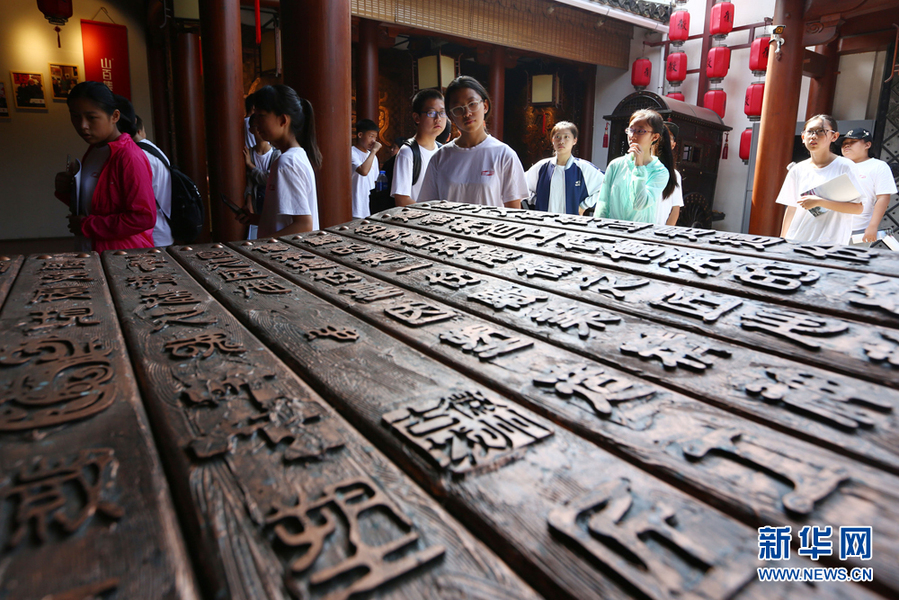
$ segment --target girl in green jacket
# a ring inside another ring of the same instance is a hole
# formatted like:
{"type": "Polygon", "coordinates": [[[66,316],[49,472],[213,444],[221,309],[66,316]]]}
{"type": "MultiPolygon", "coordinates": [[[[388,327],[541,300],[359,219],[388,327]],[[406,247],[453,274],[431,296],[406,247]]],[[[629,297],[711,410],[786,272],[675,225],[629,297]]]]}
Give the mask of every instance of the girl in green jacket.
{"type": "Polygon", "coordinates": [[[669,134],[660,115],[655,111],[643,109],[632,114],[626,133],[628,137],[629,147],[625,155],[614,160],[608,165],[597,204],[596,217],[651,223],[655,222],[659,201],[671,195],[676,186],[674,163],[669,134]],[[658,157],[654,156],[653,149],[658,145],[658,157]]]}

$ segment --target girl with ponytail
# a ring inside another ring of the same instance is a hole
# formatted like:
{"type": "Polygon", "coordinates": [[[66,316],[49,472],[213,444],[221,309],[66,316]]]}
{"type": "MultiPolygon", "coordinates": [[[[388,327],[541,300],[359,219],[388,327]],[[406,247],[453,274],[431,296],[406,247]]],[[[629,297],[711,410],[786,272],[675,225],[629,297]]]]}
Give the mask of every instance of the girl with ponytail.
{"type": "Polygon", "coordinates": [[[241,214],[237,218],[243,223],[258,224],[258,239],[317,230],[319,225],[316,186],[314,168],[321,166],[321,156],[316,142],[314,110],[308,100],[299,97],[293,89],[283,84],[261,88],[253,96],[255,123],[259,136],[280,151],[281,155],[271,163],[267,184],[266,198],[261,215],[241,214]]]}
{"type": "Polygon", "coordinates": [[[659,204],[663,198],[669,198],[676,188],[676,179],[669,132],[658,112],[642,108],[632,115],[626,132],[629,144],[628,153],[612,161],[608,166],[600,193],[596,215],[600,217],[649,223],[655,222],[659,204]]]}

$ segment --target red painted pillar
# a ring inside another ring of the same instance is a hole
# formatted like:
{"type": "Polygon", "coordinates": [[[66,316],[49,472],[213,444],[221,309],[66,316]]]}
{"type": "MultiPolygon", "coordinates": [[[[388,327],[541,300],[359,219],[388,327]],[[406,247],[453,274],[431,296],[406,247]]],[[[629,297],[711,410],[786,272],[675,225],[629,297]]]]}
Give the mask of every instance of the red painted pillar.
{"type": "Polygon", "coordinates": [[[214,241],[231,241],[245,238],[245,227],[235,220],[233,213],[224,206],[220,199],[223,194],[238,205],[242,205],[245,186],[245,172],[243,154],[245,143],[244,106],[242,72],[241,20],[239,3],[225,0],[199,0],[199,11],[202,42],[202,60],[204,80],[206,122],[212,125],[204,131],[207,148],[212,234],[214,241]]]}
{"type": "Polygon", "coordinates": [[[806,120],[818,114],[832,114],[835,94],[839,62],[839,57],[837,53],[839,40],[835,40],[827,44],[816,46],[815,51],[825,57],[827,62],[824,74],[819,78],[811,78],[809,86],[808,99],[806,110],[806,120]]]}
{"type": "Polygon", "coordinates": [[[500,140],[503,136],[504,104],[505,86],[505,74],[506,52],[504,47],[496,46],[492,50],[491,55],[490,70],[488,86],[487,90],[492,100],[490,108],[490,124],[489,129],[493,136],[500,140]]]}
{"type": "Polygon", "coordinates": [[[582,123],[579,124],[579,137],[578,142],[579,156],[585,160],[592,161],[594,130],[595,96],[596,68],[594,65],[587,65],[583,77],[585,88],[584,100],[582,114],[582,123]]]}
{"type": "Polygon", "coordinates": [[[802,40],[804,32],[803,13],[804,0],[777,0],[774,13],[774,23],[787,25],[783,35],[785,41],[778,56],[776,43],[772,43],[769,54],[753,189],[749,230],[752,234],[780,236],[784,207],[774,203],[787,174],[786,166],[791,162],[795,129],[797,120],[804,54],[802,40]]]}
{"type": "Polygon", "coordinates": [[[315,112],[317,141],[322,155],[322,166],[316,174],[320,226],[324,228],[352,220],[350,178],[351,90],[351,0],[282,0],[281,9],[283,34],[284,82],[312,103],[315,112]]]}
{"type": "MultiPolygon", "coordinates": [[[[172,116],[170,108],[169,97],[172,90],[169,79],[170,60],[168,55],[170,49],[166,47],[169,39],[169,29],[160,30],[156,27],[148,27],[147,45],[148,59],[148,70],[150,85],[150,95],[153,123],[153,132],[148,132],[148,136],[167,156],[172,157],[172,116]]],[[[143,115],[145,122],[147,115],[143,115]]]]}
{"type": "Polygon", "coordinates": [[[356,111],[356,120],[368,118],[379,124],[379,94],[378,83],[379,77],[378,54],[378,23],[369,19],[359,19],[359,41],[357,47],[356,111]]]}

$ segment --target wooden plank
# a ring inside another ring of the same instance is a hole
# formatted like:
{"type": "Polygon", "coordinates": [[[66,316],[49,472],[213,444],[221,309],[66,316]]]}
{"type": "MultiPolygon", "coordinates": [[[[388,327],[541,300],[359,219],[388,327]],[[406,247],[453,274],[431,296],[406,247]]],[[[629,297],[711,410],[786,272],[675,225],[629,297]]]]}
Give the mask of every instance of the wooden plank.
{"type": "MultiPolygon", "coordinates": [[[[760,353],[761,345],[751,348],[723,341],[715,341],[687,329],[680,331],[653,321],[638,318],[552,293],[549,286],[539,289],[529,286],[531,281],[509,281],[479,273],[464,280],[458,267],[442,261],[429,261],[430,267],[404,271],[409,260],[374,265],[373,257],[396,251],[353,238],[316,235],[300,237],[292,244],[445,303],[459,309],[548,342],[637,377],[651,381],[776,428],[829,449],[899,474],[899,392],[811,366],[798,355],[794,361],[760,353]]],[[[302,275],[309,284],[340,282],[319,272],[302,275]]],[[[716,306],[721,313],[728,305],[716,306]]],[[[547,349],[555,357],[558,352],[547,349]]]]}
{"type": "Polygon", "coordinates": [[[0,597],[14,599],[78,597],[129,598],[197,598],[195,581],[158,456],[153,442],[97,254],[62,254],[27,257],[0,314],[0,547],[0,597]]]}
{"type": "MultiPolygon", "coordinates": [[[[559,428],[454,369],[399,342],[394,337],[281,278],[276,278],[254,260],[228,250],[201,248],[170,250],[215,296],[380,447],[435,494],[443,496],[448,507],[503,555],[541,592],[552,598],[620,597],[634,593],[658,598],[690,593],[703,597],[727,597],[739,588],[750,597],[767,595],[772,589],[754,584],[758,533],[564,429],[559,428]],[[292,290],[281,298],[253,292],[234,275],[255,273],[292,290]],[[643,540],[650,531],[671,543],[674,554],[643,540]],[[719,545],[707,550],[696,543],[711,534],[719,545]]],[[[242,247],[258,260],[341,282],[339,296],[352,300],[345,306],[368,305],[382,310],[406,304],[408,292],[379,281],[342,275],[332,262],[278,243],[242,247]]],[[[491,349],[481,347],[482,364],[514,372],[526,348],[508,338],[491,349]]],[[[423,327],[440,326],[444,321],[429,313],[423,327]]],[[[323,284],[315,293],[332,296],[323,284]]]]}
{"type": "Polygon", "coordinates": [[[15,256],[11,257],[5,256],[0,256],[0,309],[1,309],[11,286],[17,275],[23,261],[23,256],[15,256]]]}
{"type": "MultiPolygon", "coordinates": [[[[126,318],[123,324],[129,346],[143,355],[137,372],[147,399],[148,411],[163,446],[172,485],[194,543],[194,557],[203,575],[208,598],[345,598],[370,591],[375,598],[456,598],[469,593],[476,598],[537,598],[517,576],[323,402],[223,308],[168,255],[125,251],[103,255],[117,303],[126,318]]],[[[291,291],[252,269],[239,272],[222,267],[216,272],[279,306],[289,300],[291,291]]]]}
{"type": "MultiPolygon", "coordinates": [[[[722,252],[756,258],[785,261],[817,267],[880,274],[894,277],[899,276],[899,264],[892,251],[880,249],[869,249],[836,245],[791,243],[782,238],[709,230],[626,222],[589,217],[445,202],[416,204],[416,209],[450,212],[461,211],[475,218],[485,218],[548,227],[586,234],[600,234],[645,242],[722,252]]],[[[378,220],[380,215],[374,215],[372,220],[378,220]]]]}
{"type": "MultiPolygon", "coordinates": [[[[651,269],[625,274],[572,261],[527,252],[528,248],[510,248],[462,240],[439,232],[422,233],[399,224],[357,222],[334,229],[339,233],[399,250],[430,260],[450,261],[471,271],[517,281],[524,275],[529,285],[592,304],[701,333],[710,338],[756,348],[833,371],[899,388],[899,332],[846,318],[822,316],[809,306],[797,310],[762,299],[704,289],[658,279],[651,269]]],[[[832,299],[844,296],[840,288],[827,293],[832,299]]],[[[780,273],[794,274],[799,272],[781,269],[780,273]]],[[[713,272],[714,263],[703,268],[713,272]]]]}
{"type": "MultiPolygon", "coordinates": [[[[423,295],[379,281],[312,253],[286,250],[282,242],[239,247],[252,256],[257,247],[261,262],[284,273],[289,279],[416,348],[617,453],[622,454],[652,472],[758,527],[772,524],[792,526],[797,532],[805,524],[827,525],[859,510],[858,497],[865,497],[877,530],[890,531],[899,520],[899,479],[806,443],[793,441],[780,433],[634,378],[617,369],[470,314],[462,302],[453,307],[423,295]],[[402,295],[381,304],[353,301],[352,286],[364,285],[347,279],[375,281],[387,291],[404,289],[402,295]],[[331,269],[314,270],[305,267],[315,260],[331,264],[331,269]],[[514,354],[514,368],[491,359],[514,354]]],[[[685,354],[666,353],[663,357],[677,363],[671,369],[727,374],[737,365],[715,364],[726,352],[701,340],[684,343],[685,354]]],[[[434,266],[403,273],[404,280],[425,273],[441,281],[431,288],[477,289],[482,283],[458,270],[434,266]]],[[[879,572],[899,556],[899,545],[881,540],[879,572]]],[[[387,282],[398,278],[392,274],[415,260],[382,260],[380,274],[387,282]]],[[[343,256],[372,261],[374,253],[357,244],[356,252],[343,256]]],[[[338,243],[332,247],[339,252],[348,245],[338,243]]],[[[504,298],[512,297],[504,290],[498,290],[504,298]]],[[[899,579],[889,583],[899,589],[899,579]]]]}

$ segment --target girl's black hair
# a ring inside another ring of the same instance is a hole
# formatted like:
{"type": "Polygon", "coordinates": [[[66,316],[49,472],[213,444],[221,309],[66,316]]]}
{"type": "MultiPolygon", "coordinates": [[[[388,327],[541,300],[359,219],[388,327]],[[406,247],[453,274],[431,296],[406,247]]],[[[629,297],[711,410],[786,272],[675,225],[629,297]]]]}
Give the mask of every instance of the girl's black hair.
{"type": "Polygon", "coordinates": [[[317,169],[321,166],[321,154],[316,141],[314,112],[311,104],[307,99],[299,97],[290,86],[280,85],[266,86],[257,91],[253,96],[253,103],[255,110],[269,112],[280,116],[285,115],[290,116],[291,130],[299,143],[305,150],[312,166],[317,169]]]}
{"type": "Polygon", "coordinates": [[[820,119],[824,121],[831,127],[833,131],[838,132],[839,130],[837,120],[833,116],[826,114],[819,114],[810,118],[805,122],[804,129],[807,128],[809,123],[816,120],[820,119]]]}
{"type": "Polygon", "coordinates": [[[444,96],[439,90],[430,88],[419,91],[415,94],[412,100],[412,112],[417,113],[422,113],[425,103],[429,100],[433,99],[444,100],[444,96]]]}
{"type": "Polygon", "coordinates": [[[132,136],[137,133],[136,120],[136,115],[132,103],[125,97],[118,95],[114,95],[116,102],[116,107],[120,113],[120,117],[117,126],[120,132],[132,136]]]}
{"type": "Polygon", "coordinates": [[[653,131],[651,132],[660,134],[660,138],[653,144],[657,145],[655,152],[661,163],[665,166],[669,173],[669,178],[662,195],[663,199],[667,199],[673,193],[677,186],[674,165],[674,157],[671,148],[669,132],[660,114],[650,109],[641,109],[632,114],[629,120],[629,124],[635,121],[643,121],[649,124],[653,131]]]}
{"type": "MultiPolygon", "coordinates": [[[[472,77],[463,75],[454,79],[447,87],[444,95],[447,105],[453,94],[462,89],[470,89],[476,92],[482,99],[488,103],[488,110],[485,114],[485,122],[489,114],[490,100],[489,95],[485,87],[477,80],[472,77]]],[[[449,113],[449,106],[446,111],[449,113]]]]}
{"type": "Polygon", "coordinates": [[[74,86],[70,91],[67,98],[67,104],[70,106],[73,100],[85,98],[92,101],[98,105],[106,113],[111,116],[118,108],[116,97],[108,87],[102,83],[94,81],[84,81],[74,86]]]}

